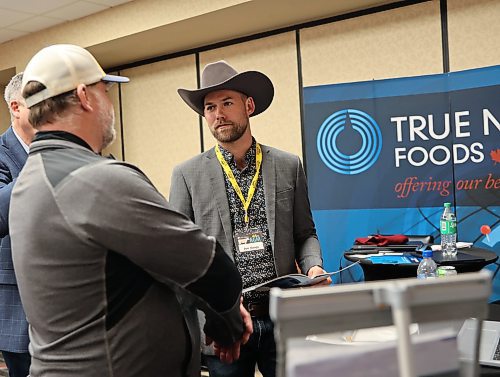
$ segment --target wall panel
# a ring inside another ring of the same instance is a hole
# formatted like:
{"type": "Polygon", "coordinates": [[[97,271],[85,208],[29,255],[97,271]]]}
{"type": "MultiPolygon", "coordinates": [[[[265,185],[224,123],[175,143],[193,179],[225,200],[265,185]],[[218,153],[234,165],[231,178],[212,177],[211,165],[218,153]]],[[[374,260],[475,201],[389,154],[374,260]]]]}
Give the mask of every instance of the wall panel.
{"type": "Polygon", "coordinates": [[[349,82],[437,73],[443,73],[439,1],[432,1],[350,19],[301,30],[301,50],[304,86],[349,82]]]}
{"type": "MultiPolygon", "coordinates": [[[[295,32],[281,34],[200,53],[200,60],[201,70],[208,63],[220,60],[225,60],[239,72],[249,70],[256,70],[265,73],[273,82],[275,89],[275,96],[272,104],[264,113],[251,118],[251,125],[252,133],[259,142],[302,156],[302,141],[301,136],[299,95],[295,32]]],[[[204,123],[204,137],[205,149],[215,146],[215,142],[205,122],[204,123]]]]}
{"type": "Polygon", "coordinates": [[[196,114],[182,102],[176,91],[179,87],[196,87],[196,71],[194,54],[183,57],[121,71],[122,75],[130,77],[131,82],[122,86],[122,104],[124,131],[123,138],[125,149],[124,159],[139,166],[150,178],[159,190],[168,197],[172,167],[200,152],[200,144],[198,118],[196,114]]]}
{"type": "MultiPolygon", "coordinates": [[[[0,134],[2,133],[9,127],[10,123],[10,115],[6,102],[4,101],[3,94],[3,90],[2,92],[2,96],[0,100],[0,134]]],[[[4,87],[1,88],[4,89],[4,87]]]]}
{"type": "Polygon", "coordinates": [[[450,70],[454,71],[496,65],[500,64],[500,1],[496,0],[448,0],[448,25],[450,60],[450,70]]]}
{"type": "Polygon", "coordinates": [[[0,91],[1,95],[0,102],[0,134],[6,131],[10,124],[10,113],[7,105],[4,98],[5,89],[12,77],[16,74],[16,70],[13,68],[9,68],[11,69],[0,70],[0,91]]]}

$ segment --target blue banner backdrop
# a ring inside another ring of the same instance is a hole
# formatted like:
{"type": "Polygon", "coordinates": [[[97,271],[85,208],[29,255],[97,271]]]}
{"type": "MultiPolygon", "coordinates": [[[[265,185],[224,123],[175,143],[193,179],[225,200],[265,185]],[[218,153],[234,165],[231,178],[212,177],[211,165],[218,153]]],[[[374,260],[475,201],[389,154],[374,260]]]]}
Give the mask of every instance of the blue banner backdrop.
{"type": "MultiPolygon", "coordinates": [[[[324,255],[326,269],[332,271],[347,263],[341,256],[351,246],[355,238],[377,233],[386,234],[432,234],[439,243],[439,220],[444,202],[454,203],[458,221],[459,240],[473,242],[476,246],[491,249],[499,254],[500,238],[500,137],[500,66],[444,74],[343,84],[304,87],[305,151],[310,200],[324,255]]],[[[342,273],[337,282],[358,281],[363,279],[361,269],[357,267],[342,273]]],[[[493,300],[500,299],[500,277],[495,277],[493,300]]],[[[490,265],[489,269],[496,271],[497,265],[490,265]]]]}

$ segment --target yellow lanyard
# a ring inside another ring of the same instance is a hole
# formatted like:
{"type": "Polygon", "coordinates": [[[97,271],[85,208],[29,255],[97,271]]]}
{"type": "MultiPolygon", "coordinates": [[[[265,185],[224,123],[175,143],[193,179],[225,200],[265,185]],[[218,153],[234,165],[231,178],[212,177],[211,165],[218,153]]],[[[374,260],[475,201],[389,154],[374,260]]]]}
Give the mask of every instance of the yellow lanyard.
{"type": "Polygon", "coordinates": [[[218,145],[215,146],[216,155],[220,163],[230,182],[242,203],[244,208],[245,214],[245,223],[248,225],[249,220],[248,215],[248,209],[255,192],[258,180],[261,165],[262,161],[262,153],[260,145],[256,142],[256,172],[252,180],[251,184],[249,188],[248,195],[246,201],[241,190],[232,171],[227,162],[222,155],[218,145]]]}

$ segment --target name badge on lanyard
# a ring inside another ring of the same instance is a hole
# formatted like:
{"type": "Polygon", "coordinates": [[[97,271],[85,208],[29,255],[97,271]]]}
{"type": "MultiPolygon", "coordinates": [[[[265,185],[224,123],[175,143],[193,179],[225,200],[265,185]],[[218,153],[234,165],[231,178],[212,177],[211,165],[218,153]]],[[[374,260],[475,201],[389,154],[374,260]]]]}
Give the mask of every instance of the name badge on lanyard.
{"type": "Polygon", "coordinates": [[[234,235],[234,241],[238,252],[242,253],[252,251],[264,251],[264,235],[262,231],[255,229],[251,228],[243,231],[235,231],[233,237],[234,235]]]}

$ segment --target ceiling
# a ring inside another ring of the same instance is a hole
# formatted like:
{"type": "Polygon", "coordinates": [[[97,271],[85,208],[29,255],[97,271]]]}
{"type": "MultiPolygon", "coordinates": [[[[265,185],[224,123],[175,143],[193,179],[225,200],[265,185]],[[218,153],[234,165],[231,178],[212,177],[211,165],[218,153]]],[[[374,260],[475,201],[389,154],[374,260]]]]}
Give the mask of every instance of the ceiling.
{"type": "MultiPolygon", "coordinates": [[[[223,7],[215,11],[183,19],[139,32],[90,46],[85,46],[97,59],[105,69],[120,66],[150,58],[186,51],[221,42],[316,20],[394,3],[406,3],[402,0],[244,0],[233,6],[223,7]]],[[[0,0],[0,43],[62,23],[84,17],[133,0],[0,0]]],[[[3,71],[4,76],[9,77],[11,72],[3,71]]],[[[0,72],[0,82],[2,82],[2,72],[0,72]]]]}
{"type": "Polygon", "coordinates": [[[1,43],[62,23],[84,17],[89,15],[132,0],[24,0],[0,0],[0,43],[1,43]]]}
{"type": "Polygon", "coordinates": [[[216,11],[184,19],[180,21],[164,25],[92,46],[87,46],[88,50],[97,57],[99,61],[106,69],[150,58],[201,48],[213,44],[261,33],[285,28],[290,26],[376,7],[393,3],[405,3],[401,0],[246,0],[236,5],[223,8],[216,11]]]}

